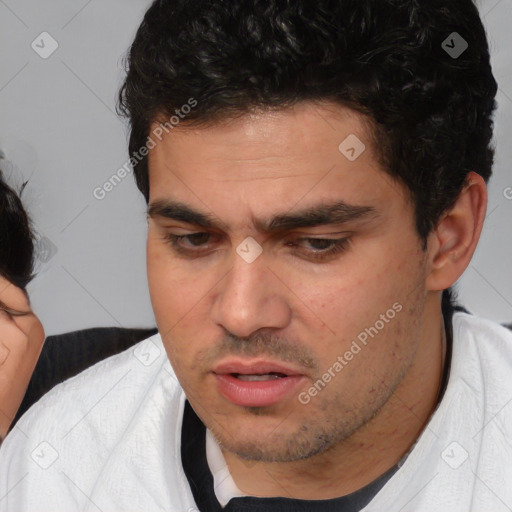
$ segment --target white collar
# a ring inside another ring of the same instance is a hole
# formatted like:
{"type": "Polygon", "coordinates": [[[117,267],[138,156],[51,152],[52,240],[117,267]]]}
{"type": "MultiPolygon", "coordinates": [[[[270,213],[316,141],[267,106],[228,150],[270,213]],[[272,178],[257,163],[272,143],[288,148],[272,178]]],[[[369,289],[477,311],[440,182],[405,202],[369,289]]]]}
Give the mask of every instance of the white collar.
{"type": "Polygon", "coordinates": [[[206,455],[208,464],[214,480],[214,492],[221,506],[224,508],[231,498],[246,496],[236,485],[231,475],[228,467],[219,445],[212,434],[209,429],[206,429],[206,455]]]}

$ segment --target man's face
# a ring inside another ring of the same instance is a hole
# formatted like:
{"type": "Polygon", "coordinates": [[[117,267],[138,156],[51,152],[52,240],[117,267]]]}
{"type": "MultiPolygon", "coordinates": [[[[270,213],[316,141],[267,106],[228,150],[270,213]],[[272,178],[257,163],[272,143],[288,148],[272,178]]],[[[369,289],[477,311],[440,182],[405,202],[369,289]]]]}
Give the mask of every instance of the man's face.
{"type": "Polygon", "coordinates": [[[156,319],[170,361],[193,409],[225,449],[244,458],[271,461],[298,460],[326,450],[351,434],[377,414],[412,366],[421,336],[424,321],[426,260],[414,227],[413,208],[402,185],[395,183],[378,165],[367,130],[359,114],[341,107],[304,104],[285,111],[246,116],[230,122],[199,128],[179,126],[164,137],[149,154],[150,210],[147,256],[150,293],[156,319]],[[305,211],[342,202],[346,205],[335,212],[324,209],[328,224],[318,224],[319,216],[304,216],[305,211]],[[200,219],[187,216],[172,202],[209,217],[211,225],[204,227],[200,219]],[[169,237],[191,235],[172,244],[169,237]]]}

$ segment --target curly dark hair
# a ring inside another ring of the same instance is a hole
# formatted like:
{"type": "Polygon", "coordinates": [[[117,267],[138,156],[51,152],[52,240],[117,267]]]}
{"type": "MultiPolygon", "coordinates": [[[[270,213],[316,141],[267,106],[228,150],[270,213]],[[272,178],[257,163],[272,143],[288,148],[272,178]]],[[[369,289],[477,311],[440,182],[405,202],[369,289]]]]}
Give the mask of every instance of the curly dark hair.
{"type": "Polygon", "coordinates": [[[16,192],[6,184],[0,171],[0,275],[26,292],[26,287],[33,277],[35,247],[34,246],[35,238],[32,228],[30,219],[23,206],[20,198],[16,192]]]}
{"type": "Polygon", "coordinates": [[[207,124],[260,109],[282,109],[304,101],[329,101],[351,108],[365,115],[370,122],[370,135],[380,162],[389,175],[407,186],[414,206],[417,231],[426,249],[426,238],[463,189],[469,172],[474,171],[488,181],[492,172],[494,149],[491,144],[497,85],[492,73],[485,31],[476,8],[471,0],[156,0],[146,13],[126,58],[127,77],[119,92],[118,112],[130,120],[129,150],[132,159],[137,186],[149,201],[148,160],[137,153],[146,143],[151,123],[162,115],[171,116],[192,98],[198,103],[183,120],[187,123],[207,124]],[[452,32],[457,32],[469,45],[456,59],[442,47],[444,40],[453,47],[452,32]]]}

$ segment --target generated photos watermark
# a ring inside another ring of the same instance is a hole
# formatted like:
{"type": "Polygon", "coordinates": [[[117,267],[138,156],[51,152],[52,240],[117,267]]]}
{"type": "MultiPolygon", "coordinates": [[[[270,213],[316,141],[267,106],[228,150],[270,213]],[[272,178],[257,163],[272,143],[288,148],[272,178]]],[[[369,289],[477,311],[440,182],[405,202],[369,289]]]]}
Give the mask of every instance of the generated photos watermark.
{"type": "Polygon", "coordinates": [[[156,126],[148,137],[145,144],[137,151],[133,152],[128,160],[100,186],[96,187],[93,191],[94,198],[98,200],[103,200],[109,192],[113,191],[118,184],[127,176],[133,172],[133,168],[148,155],[149,151],[156,146],[156,139],[161,142],[164,133],[169,133],[191,112],[192,108],[197,107],[197,100],[191,97],[179,109],[175,109],[175,115],[171,115],[165,123],[160,123],[156,126]]]}
{"type": "Polygon", "coordinates": [[[306,405],[310,403],[312,398],[318,395],[349,363],[368,344],[369,338],[373,338],[389,324],[404,307],[396,301],[386,312],[380,315],[373,325],[362,330],[352,342],[348,350],[345,351],[343,355],[339,355],[336,360],[308,390],[301,392],[298,396],[298,400],[301,404],[306,405]]]}

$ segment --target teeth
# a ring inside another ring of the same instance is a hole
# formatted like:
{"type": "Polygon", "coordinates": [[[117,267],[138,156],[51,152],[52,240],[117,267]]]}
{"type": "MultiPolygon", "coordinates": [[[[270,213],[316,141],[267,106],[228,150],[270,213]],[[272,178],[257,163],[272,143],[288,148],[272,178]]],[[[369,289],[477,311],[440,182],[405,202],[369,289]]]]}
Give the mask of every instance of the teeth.
{"type": "Polygon", "coordinates": [[[248,374],[236,374],[235,377],[243,381],[265,381],[278,379],[283,377],[283,375],[281,374],[272,373],[270,374],[265,374],[261,375],[257,374],[252,375],[248,374]]]}

